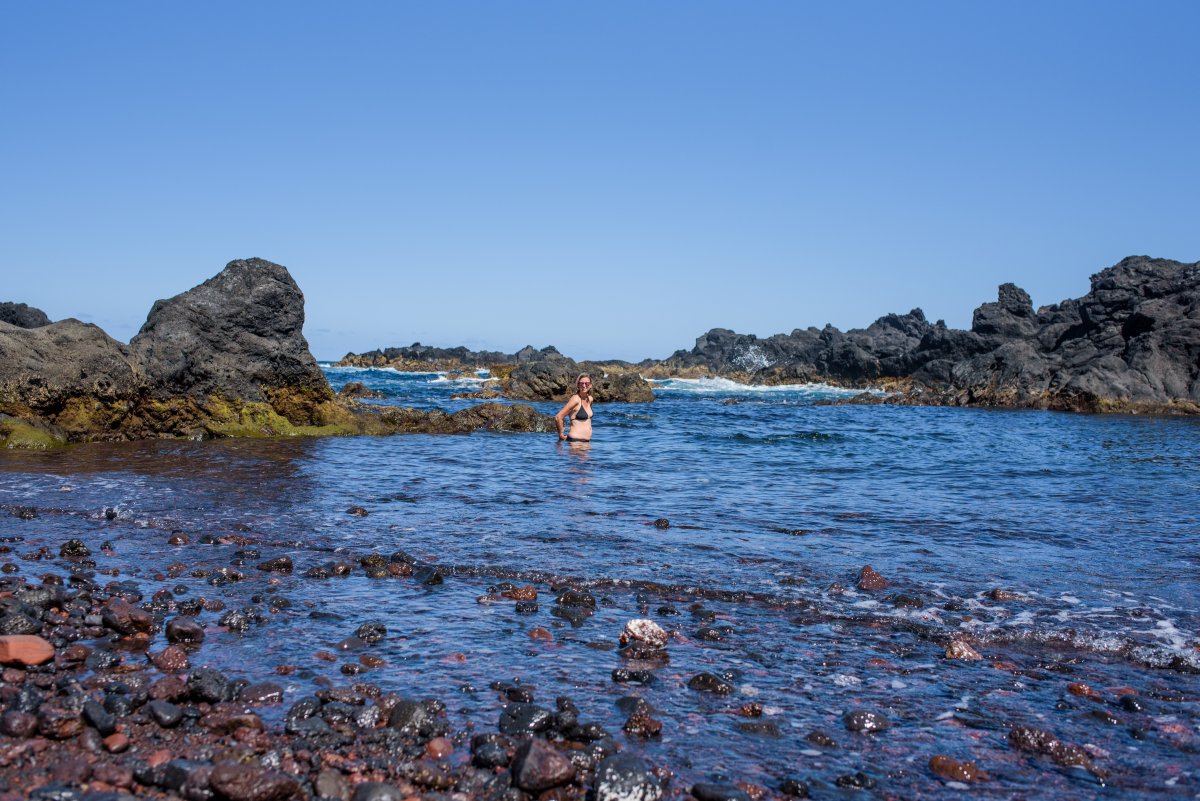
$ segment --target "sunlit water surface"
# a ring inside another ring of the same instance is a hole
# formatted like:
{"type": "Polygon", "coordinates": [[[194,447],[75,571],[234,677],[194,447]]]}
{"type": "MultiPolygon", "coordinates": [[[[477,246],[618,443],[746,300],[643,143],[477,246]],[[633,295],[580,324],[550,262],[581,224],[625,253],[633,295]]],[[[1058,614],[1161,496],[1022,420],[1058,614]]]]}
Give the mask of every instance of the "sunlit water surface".
{"type": "MultiPolygon", "coordinates": [[[[0,455],[0,503],[39,509],[34,521],[5,515],[0,526],[24,575],[39,574],[19,554],[72,537],[113,543],[114,555],[97,559],[144,583],[147,597],[170,561],[207,571],[232,564],[239,544],[196,545],[202,534],[253,538],[264,558],[287,553],[297,573],[268,588],[250,560],[239,567],[249,579],[220,587],[186,573],[160,585],[264,611],[264,623],[245,635],[218,630],[212,614],[205,660],[253,679],[290,664],[289,695],[311,693],[313,679],[345,679],[318,657],[369,619],[386,623],[390,637],[370,652],[388,661],[361,678],[413,696],[442,698],[458,728],[493,729],[502,704],[490,682],[521,681],[546,705],[565,694],[632,749],[677,772],[679,788],[697,779],[737,779],[774,787],[783,775],[806,778],[817,796],[840,797],[836,777],[862,771],[876,780],[875,794],[956,794],[926,768],[933,753],[975,760],[992,778],[978,787],[1002,795],[1035,789],[1045,797],[1191,796],[1200,791],[1200,680],[1200,420],[926,408],[813,405],[845,393],[826,387],[745,388],[725,381],[659,382],[653,404],[598,405],[591,445],[559,445],[551,434],[488,434],[272,441],[158,442],[84,446],[48,454],[0,455]],[[675,634],[668,663],[649,688],[615,684],[616,639],[625,620],[649,615],[675,634]],[[409,579],[303,578],[312,565],[398,551],[442,567],[445,583],[427,588],[409,579]],[[1013,751],[1005,736],[1013,725],[1033,725],[1090,748],[1109,780],[1013,751]],[[661,741],[624,739],[615,699],[632,692],[652,702],[665,725],[661,741]],[[555,616],[552,585],[588,587],[602,602],[586,621],[555,616]],[[519,616],[512,602],[478,603],[501,580],[539,587],[539,611],[519,616]],[[861,707],[886,713],[894,728],[874,738],[845,731],[842,713],[861,707]],[[712,697],[686,688],[687,680],[702,670],[728,674],[738,692],[712,697]],[[944,643],[954,634],[967,634],[986,658],[978,663],[943,659],[944,643]],[[872,564],[893,586],[874,594],[855,589],[858,570],[872,564]],[[1116,703],[1125,687],[1138,691],[1148,710],[1133,714],[1116,703]],[[751,702],[763,704],[765,727],[729,712],[751,702]],[[1084,681],[1105,697],[1091,702],[1066,690],[1084,681]],[[805,736],[827,731],[841,747],[817,748],[805,736]],[[189,534],[192,546],[165,545],[175,530],[189,534]],[[993,588],[1016,592],[1020,601],[994,601],[993,588]],[[720,642],[695,636],[704,627],[720,629],[720,642]],[[527,636],[534,627],[551,631],[551,643],[527,636]]],[[[351,379],[388,393],[380,403],[455,410],[471,402],[448,399],[480,379],[326,367],[335,389],[351,379]]]]}

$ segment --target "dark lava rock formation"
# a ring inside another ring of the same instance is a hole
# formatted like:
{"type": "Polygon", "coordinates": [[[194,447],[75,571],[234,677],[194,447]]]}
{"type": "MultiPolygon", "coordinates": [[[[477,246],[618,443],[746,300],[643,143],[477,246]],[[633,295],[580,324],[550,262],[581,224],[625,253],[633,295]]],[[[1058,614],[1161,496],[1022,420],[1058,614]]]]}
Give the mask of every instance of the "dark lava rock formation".
{"type": "Polygon", "coordinates": [[[21,328],[35,328],[48,325],[52,322],[42,310],[21,303],[3,302],[0,306],[0,322],[8,323],[21,328]]]}
{"type": "Polygon", "coordinates": [[[496,351],[473,351],[465,347],[443,348],[425,346],[418,342],[410,346],[379,349],[359,354],[348,353],[336,366],[375,367],[388,367],[396,370],[417,372],[430,371],[460,371],[526,363],[534,361],[562,358],[562,354],[552,346],[538,350],[529,345],[512,355],[496,351]]]}
{"type": "MultiPolygon", "coordinates": [[[[99,327],[72,319],[31,327],[0,321],[0,446],[42,448],[66,442],[173,437],[374,434],[447,431],[463,432],[478,428],[553,431],[552,419],[526,407],[478,412],[468,409],[453,417],[440,413],[372,408],[335,396],[303,338],[303,295],[286,268],[261,259],[231,261],[220,274],[187,292],[155,304],[139,334],[127,346],[109,337],[99,327]]],[[[45,315],[11,303],[12,317],[37,323],[45,315]]]]}
{"type": "Polygon", "coordinates": [[[223,395],[252,401],[268,400],[271,390],[279,387],[312,392],[328,399],[331,391],[303,335],[304,301],[301,291],[285,267],[260,259],[231,261],[222,272],[200,285],[173,298],[156,302],[138,334],[130,341],[130,349],[145,375],[154,377],[149,389],[158,397],[223,395]]]}
{"type": "Polygon", "coordinates": [[[564,357],[556,359],[530,362],[517,366],[503,383],[504,393],[510,398],[530,400],[566,400],[575,392],[576,380],[580,374],[586,373],[593,379],[592,396],[596,402],[650,402],[655,398],[648,382],[635,372],[614,371],[603,366],[580,363],[564,357]]]}
{"type": "Polygon", "coordinates": [[[656,371],[730,376],[756,383],[827,381],[847,386],[882,387],[902,390],[889,398],[862,398],[858,402],[877,402],[1041,408],[1092,412],[1121,411],[1200,413],[1200,264],[1132,256],[1092,277],[1090,292],[1083,297],[1034,310],[1029,295],[1011,283],[1000,286],[997,302],[984,304],[975,311],[970,331],[947,328],[941,321],[931,325],[920,310],[884,316],[867,328],[842,332],[829,325],[761,339],[718,328],[698,338],[692,351],[679,351],[659,364],[656,371]]]}
{"type": "MultiPolygon", "coordinates": [[[[578,362],[563,355],[553,345],[538,350],[529,345],[512,355],[491,351],[471,351],[464,347],[448,348],[427,347],[418,343],[406,348],[390,348],[359,354],[348,354],[336,365],[362,367],[386,367],[403,371],[457,371],[466,372],[486,369],[500,382],[502,394],[511,399],[544,401],[565,400],[573,394],[577,377],[586,371],[593,379],[593,397],[598,402],[649,402],[655,399],[650,384],[640,376],[635,366],[621,361],[598,363],[578,362]]],[[[494,396],[488,389],[477,393],[462,393],[456,397],[485,399],[494,396]]]]}

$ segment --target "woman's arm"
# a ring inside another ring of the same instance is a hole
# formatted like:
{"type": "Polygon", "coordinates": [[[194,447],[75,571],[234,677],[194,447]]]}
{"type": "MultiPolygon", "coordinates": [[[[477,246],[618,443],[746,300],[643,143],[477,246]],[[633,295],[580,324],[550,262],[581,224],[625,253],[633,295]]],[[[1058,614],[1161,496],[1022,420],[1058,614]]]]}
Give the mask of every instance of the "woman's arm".
{"type": "Polygon", "coordinates": [[[566,435],[564,432],[564,418],[572,412],[577,405],[582,403],[577,395],[573,395],[560,410],[555,416],[555,420],[558,432],[559,441],[566,440],[566,435]]]}

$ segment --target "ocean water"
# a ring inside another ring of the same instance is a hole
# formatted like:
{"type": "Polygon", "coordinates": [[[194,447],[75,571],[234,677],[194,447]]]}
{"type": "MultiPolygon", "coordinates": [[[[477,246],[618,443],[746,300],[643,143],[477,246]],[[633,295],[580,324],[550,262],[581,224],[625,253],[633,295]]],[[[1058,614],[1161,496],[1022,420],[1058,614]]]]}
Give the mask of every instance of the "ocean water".
{"type": "MultiPolygon", "coordinates": [[[[359,677],[411,696],[442,698],[460,732],[494,730],[503,701],[489,684],[520,682],[546,707],[565,694],[623,744],[673,773],[675,794],[695,780],[738,780],[773,789],[786,775],[805,779],[815,796],[956,797],[962,788],[929,772],[931,755],[973,760],[990,778],[976,787],[998,797],[1034,792],[1040,797],[1196,797],[1200,781],[1200,420],[961,409],[814,405],[847,393],[824,386],[748,388],[726,380],[657,382],[655,403],[596,405],[594,442],[570,446],[547,434],[487,434],[273,441],[159,442],[82,446],[53,454],[0,454],[0,503],[37,508],[37,519],[0,518],[11,561],[32,577],[54,568],[18,557],[72,537],[112,544],[106,563],[150,592],[162,586],[260,612],[260,622],[245,634],[221,630],[213,612],[203,661],[261,680],[286,663],[289,698],[311,693],[315,681],[348,681],[315,653],[331,651],[343,665],[358,658],[335,647],[365,620],[383,621],[390,636],[370,651],[388,662],[359,677]],[[670,660],[646,687],[614,682],[623,622],[644,615],[671,631],[670,660]],[[304,578],[312,565],[398,552],[438,567],[446,580],[429,588],[411,579],[304,578]],[[1013,749],[1006,736],[1013,726],[1034,726],[1087,749],[1104,775],[1013,749]],[[662,738],[646,741],[622,734],[617,698],[633,694],[649,700],[664,725],[662,738]],[[241,550],[248,540],[265,557],[292,555],[297,573],[269,586],[241,550]],[[554,609],[556,587],[587,588],[600,602],[584,619],[554,609]],[[519,615],[512,601],[487,598],[504,581],[539,589],[539,610],[519,615]],[[892,728],[876,736],[847,731],[842,716],[858,708],[882,712],[892,728]],[[686,682],[701,670],[725,676],[735,691],[727,696],[696,692],[686,682]],[[869,563],[892,583],[886,591],[859,591],[856,576],[869,563]],[[946,660],[945,644],[968,636],[982,661],[946,660]],[[246,580],[213,586],[210,571],[232,565],[246,580]],[[860,792],[837,785],[860,771],[875,784],[860,792]],[[171,532],[187,533],[192,545],[167,546],[171,532]],[[761,718],[734,714],[750,703],[761,705],[761,718]],[[838,747],[814,744],[812,732],[828,734],[838,747]],[[1121,697],[1136,692],[1141,710],[1121,697]],[[1018,597],[995,601],[997,588],[1018,597]]],[[[326,366],[334,389],[353,379],[388,394],[376,403],[456,410],[471,402],[449,398],[483,379],[326,366]]]]}

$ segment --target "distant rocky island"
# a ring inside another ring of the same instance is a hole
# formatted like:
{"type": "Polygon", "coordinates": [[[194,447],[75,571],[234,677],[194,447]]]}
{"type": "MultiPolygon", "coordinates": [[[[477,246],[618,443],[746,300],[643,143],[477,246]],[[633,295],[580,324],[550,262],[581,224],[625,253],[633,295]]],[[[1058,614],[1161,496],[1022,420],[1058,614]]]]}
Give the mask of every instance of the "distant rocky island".
{"type": "Polygon", "coordinates": [[[73,442],[171,437],[190,438],[302,435],[388,434],[405,432],[460,433],[477,429],[553,431],[553,420],[527,405],[485,404],[450,414],[438,411],[371,407],[335,395],[303,337],[304,297],[285,267],[260,259],[231,261],[217,276],[178,296],[155,303],[139,333],[125,346],[96,326],[71,319],[51,323],[41,311],[16,303],[0,304],[0,447],[43,448],[73,442]]]}
{"type": "Polygon", "coordinates": [[[498,377],[498,393],[517,398],[560,398],[568,396],[576,373],[588,370],[611,386],[610,400],[643,399],[638,378],[719,376],[750,384],[821,383],[884,391],[862,395],[849,402],[1049,409],[1086,412],[1200,413],[1200,264],[1137,256],[1125,259],[1093,276],[1086,296],[1034,310],[1029,294],[1011,283],[1000,286],[997,301],[976,308],[970,330],[952,329],[940,321],[931,324],[920,309],[883,316],[864,329],[806,328],[764,338],[717,328],[700,336],[691,350],[680,350],[660,361],[575,363],[550,346],[539,351],[529,346],[515,354],[411,346],[346,355],[338,365],[450,370],[490,369],[498,377]]]}

